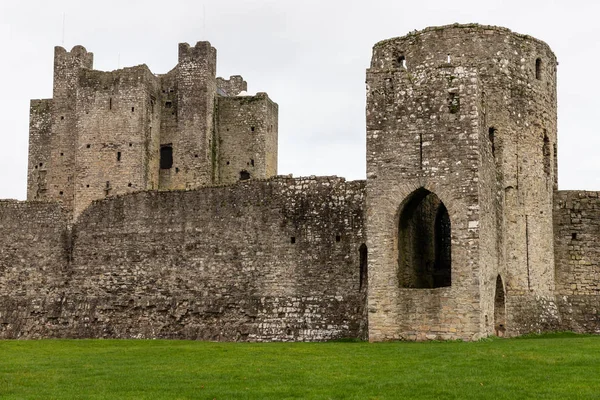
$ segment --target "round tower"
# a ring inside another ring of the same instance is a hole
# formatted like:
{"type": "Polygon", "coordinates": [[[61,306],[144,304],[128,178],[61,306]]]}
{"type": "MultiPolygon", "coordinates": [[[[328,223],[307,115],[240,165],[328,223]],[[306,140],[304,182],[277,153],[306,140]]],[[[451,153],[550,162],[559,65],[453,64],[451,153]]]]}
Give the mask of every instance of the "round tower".
{"type": "Polygon", "coordinates": [[[472,24],[435,27],[376,43],[367,77],[367,202],[370,270],[369,321],[371,340],[446,338],[474,339],[496,333],[516,334],[538,329],[531,321],[541,321],[538,299],[552,296],[554,283],[552,199],[557,182],[556,153],[556,58],[547,44],[532,37],[515,33],[505,28],[472,24]]]}

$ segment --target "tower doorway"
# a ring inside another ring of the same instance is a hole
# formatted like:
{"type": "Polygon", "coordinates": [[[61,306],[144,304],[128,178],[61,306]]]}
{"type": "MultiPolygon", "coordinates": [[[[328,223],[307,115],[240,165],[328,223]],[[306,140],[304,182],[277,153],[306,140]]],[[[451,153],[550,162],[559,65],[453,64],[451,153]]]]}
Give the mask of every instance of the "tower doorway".
{"type": "Polygon", "coordinates": [[[451,286],[451,223],[447,209],[437,195],[421,187],[409,195],[400,212],[398,230],[398,279],[401,287],[412,288],[434,288],[451,286]]]}
{"type": "Polygon", "coordinates": [[[505,294],[504,287],[502,279],[500,275],[498,275],[496,281],[496,285],[494,303],[494,331],[496,336],[501,337],[505,336],[506,328],[506,313],[505,294]]]}

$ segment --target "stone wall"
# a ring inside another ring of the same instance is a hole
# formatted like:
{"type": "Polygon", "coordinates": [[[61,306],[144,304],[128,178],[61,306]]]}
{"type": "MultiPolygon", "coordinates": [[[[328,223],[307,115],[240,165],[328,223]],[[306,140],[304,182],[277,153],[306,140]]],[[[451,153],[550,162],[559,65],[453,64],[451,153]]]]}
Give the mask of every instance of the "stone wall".
{"type": "Polygon", "coordinates": [[[67,225],[68,213],[57,203],[31,202],[21,202],[3,199],[0,203],[0,338],[34,337],[38,332],[44,332],[44,326],[54,320],[56,310],[55,305],[59,305],[69,275],[67,266],[70,255],[67,225]]]}
{"type": "MultiPolygon", "coordinates": [[[[364,276],[361,288],[359,247],[365,242],[364,219],[364,181],[348,182],[339,178],[277,178],[266,181],[248,181],[231,186],[172,192],[140,192],[97,201],[81,215],[74,226],[69,240],[65,240],[65,223],[49,223],[37,242],[30,237],[33,227],[17,227],[17,215],[3,229],[25,232],[26,237],[11,236],[34,249],[31,260],[19,261],[30,267],[25,294],[11,286],[12,275],[3,273],[2,280],[5,299],[0,308],[0,316],[18,315],[18,319],[4,318],[0,337],[110,337],[177,338],[215,340],[322,340],[345,337],[365,337],[364,307],[366,283],[364,276]],[[46,258],[38,258],[43,249],[46,258]]],[[[11,202],[9,206],[24,208],[21,218],[39,222],[44,220],[25,203],[11,202]]],[[[1,265],[5,270],[24,248],[17,248],[1,265]]],[[[55,211],[44,218],[59,218],[55,211]]]]}
{"type": "Polygon", "coordinates": [[[105,72],[85,69],[81,71],[78,88],[75,94],[77,98],[76,114],[77,126],[77,139],[76,144],[77,154],[74,175],[75,195],[74,212],[77,216],[96,199],[113,195],[154,188],[158,185],[158,166],[159,108],[153,104],[159,93],[159,82],[146,65],[110,72],[105,72]]]}
{"type": "Polygon", "coordinates": [[[580,332],[593,332],[600,333],[600,205],[599,192],[585,191],[559,191],[555,192],[554,209],[556,294],[558,304],[560,308],[563,328],[580,332]]]}
{"type": "Polygon", "coordinates": [[[32,100],[30,104],[29,139],[28,164],[27,193],[27,198],[31,200],[39,200],[44,198],[47,188],[47,170],[51,152],[52,102],[51,98],[41,100],[32,100]]]}
{"type": "Polygon", "coordinates": [[[254,178],[265,179],[277,174],[278,106],[264,93],[259,93],[254,96],[218,97],[217,102],[217,128],[219,140],[218,153],[219,178],[221,183],[226,184],[234,183],[239,180],[254,178]]]}
{"type": "Polygon", "coordinates": [[[239,94],[244,91],[248,90],[247,86],[247,82],[239,75],[232,75],[229,80],[219,77],[217,79],[217,88],[221,90],[224,95],[231,96],[235,96],[239,94]]]}

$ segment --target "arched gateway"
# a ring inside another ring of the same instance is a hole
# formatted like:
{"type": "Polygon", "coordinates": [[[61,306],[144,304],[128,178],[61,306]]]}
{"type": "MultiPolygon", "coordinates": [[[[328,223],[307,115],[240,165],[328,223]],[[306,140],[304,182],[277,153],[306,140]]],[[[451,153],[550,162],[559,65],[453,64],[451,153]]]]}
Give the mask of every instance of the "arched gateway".
{"type": "Polygon", "coordinates": [[[421,187],[413,192],[403,203],[399,217],[398,230],[398,277],[400,286],[408,288],[433,288],[451,286],[451,224],[447,209],[437,195],[421,187]]]}

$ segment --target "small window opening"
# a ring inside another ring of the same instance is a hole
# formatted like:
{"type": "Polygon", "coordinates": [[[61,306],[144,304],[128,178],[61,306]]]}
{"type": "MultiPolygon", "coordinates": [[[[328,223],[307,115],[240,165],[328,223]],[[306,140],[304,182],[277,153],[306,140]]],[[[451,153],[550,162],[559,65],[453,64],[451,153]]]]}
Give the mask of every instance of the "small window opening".
{"type": "Polygon", "coordinates": [[[551,176],[552,171],[551,150],[550,141],[545,130],[544,129],[543,149],[542,147],[543,159],[543,164],[544,172],[547,177],[551,176]]]}
{"type": "Polygon", "coordinates": [[[62,117],[59,119],[64,120],[64,116],[60,116],[62,117]]]}
{"type": "Polygon", "coordinates": [[[455,93],[449,93],[448,105],[449,111],[449,112],[453,114],[457,113],[460,109],[460,103],[459,96],[455,93]]]}
{"type": "Polygon", "coordinates": [[[406,69],[406,57],[404,55],[400,55],[397,59],[398,65],[403,68],[406,69]]]}
{"type": "Polygon", "coordinates": [[[88,148],[91,148],[91,146],[92,145],[88,144],[87,143],[86,148],[90,149],[88,148]]]}
{"type": "Polygon", "coordinates": [[[61,157],[64,156],[64,153],[61,152],[60,155],[61,157]]]}
{"type": "Polygon", "coordinates": [[[87,183],[86,188],[89,188],[91,186],[88,184],[87,183]]]}
{"type": "Polygon", "coordinates": [[[572,241],[573,240],[577,240],[577,232],[576,234],[575,232],[571,234],[572,241]]]}
{"type": "Polygon", "coordinates": [[[63,195],[63,191],[60,191],[59,194],[60,195],[62,196],[63,195]]]}
{"type": "Polygon", "coordinates": [[[296,238],[293,236],[292,235],[290,242],[291,240],[291,244],[295,244],[296,242],[296,238]]]}
{"type": "Polygon", "coordinates": [[[340,235],[336,235],[335,240],[337,241],[335,242],[339,242],[341,241],[341,237],[340,235]]]}
{"type": "Polygon", "coordinates": [[[226,165],[230,165],[230,162],[228,161],[227,160],[226,165]]]}
{"type": "Polygon", "coordinates": [[[250,179],[250,173],[247,171],[243,170],[241,171],[240,172],[240,180],[246,180],[250,179]]]}
{"type": "Polygon", "coordinates": [[[165,145],[161,147],[160,152],[160,169],[171,169],[173,164],[173,162],[172,145],[165,145]]]}
{"type": "Polygon", "coordinates": [[[556,142],[554,143],[553,144],[553,177],[554,175],[553,187],[554,189],[558,189],[558,165],[557,150],[557,146],[556,142]]]}
{"type": "Polygon", "coordinates": [[[117,161],[121,161],[121,152],[117,152],[117,161]]]}
{"type": "Polygon", "coordinates": [[[132,143],[129,143],[129,147],[132,147],[132,143]]]}
{"type": "Polygon", "coordinates": [[[368,258],[367,246],[364,244],[362,244],[359,249],[359,256],[360,260],[359,269],[359,290],[361,291],[367,287],[368,281],[368,268],[367,264],[368,258]]]}
{"type": "Polygon", "coordinates": [[[131,107],[131,112],[134,112],[135,108],[136,107],[131,107]]]}
{"type": "Polygon", "coordinates": [[[250,161],[251,166],[254,167],[255,165],[254,161],[252,158],[250,161]]]}
{"type": "Polygon", "coordinates": [[[42,167],[43,167],[43,163],[39,163],[39,166],[42,167]]]}
{"type": "Polygon", "coordinates": [[[112,98],[109,98],[109,110],[112,110],[112,98]]]}
{"type": "Polygon", "coordinates": [[[194,157],[197,158],[198,158],[198,154],[195,154],[194,157]]]}
{"type": "Polygon", "coordinates": [[[535,69],[535,73],[536,79],[541,80],[542,70],[542,62],[541,58],[537,58],[536,60],[535,69]]]}
{"type": "Polygon", "coordinates": [[[151,110],[152,115],[154,112],[154,100],[151,100],[150,102],[151,110]]]}
{"type": "Polygon", "coordinates": [[[179,169],[177,166],[175,169],[176,174],[177,173],[179,173],[179,169]]]}
{"type": "Polygon", "coordinates": [[[491,145],[492,155],[493,156],[495,157],[495,138],[496,128],[492,127],[490,127],[488,131],[488,137],[491,145]]]}
{"type": "Polygon", "coordinates": [[[128,183],[128,187],[132,187],[132,183],[128,183]]]}
{"type": "Polygon", "coordinates": [[[255,127],[253,125],[251,128],[252,133],[253,132],[255,131],[255,127]]]}
{"type": "Polygon", "coordinates": [[[167,108],[171,108],[172,106],[172,102],[170,101],[166,101],[165,103],[165,107],[167,108]]]}

